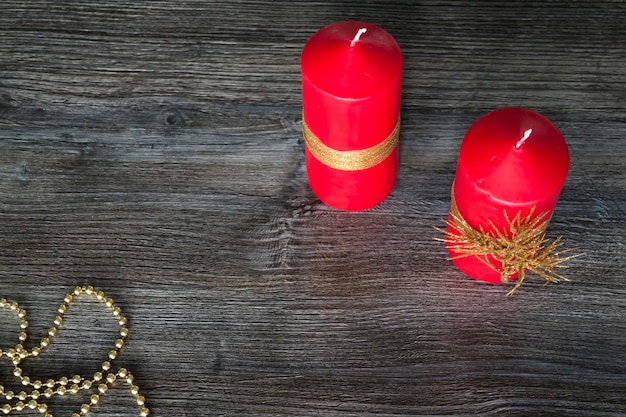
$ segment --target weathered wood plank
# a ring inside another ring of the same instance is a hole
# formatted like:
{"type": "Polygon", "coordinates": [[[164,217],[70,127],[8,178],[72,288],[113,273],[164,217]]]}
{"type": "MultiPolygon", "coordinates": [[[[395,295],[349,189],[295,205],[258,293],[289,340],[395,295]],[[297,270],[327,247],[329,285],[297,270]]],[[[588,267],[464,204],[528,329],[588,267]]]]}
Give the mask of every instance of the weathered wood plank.
{"type": "MultiPolygon", "coordinates": [[[[405,2],[121,1],[25,2],[4,1],[0,28],[0,296],[16,300],[28,313],[31,348],[45,335],[65,294],[77,285],[94,285],[115,299],[129,320],[130,336],[115,365],[130,368],[155,415],[307,416],[464,415],[503,415],[616,416],[626,414],[626,240],[625,39],[626,7],[622,2],[405,2]],[[570,173],[548,231],[586,254],[569,262],[570,283],[541,287],[541,280],[532,276],[514,297],[504,297],[507,287],[483,285],[466,278],[452,266],[434,228],[446,218],[459,144],[469,125],[487,110],[512,105],[531,107],[548,115],[567,137],[572,157],[570,173]],[[374,209],[358,213],[337,212],[320,203],[307,185],[300,129],[299,55],[305,40],[317,29],[333,21],[358,18],[382,25],[398,39],[405,57],[399,180],[390,197],[374,209]]],[[[95,372],[113,341],[114,326],[105,310],[81,301],[71,308],[50,353],[24,362],[24,370],[34,378],[95,372]]],[[[137,415],[128,392],[119,387],[93,413],[137,415]]],[[[17,324],[8,311],[0,310],[0,350],[15,344],[17,324]]],[[[69,396],[50,403],[54,416],[70,415],[84,399],[69,396]]],[[[7,361],[0,362],[0,385],[20,391],[7,361]]]]}

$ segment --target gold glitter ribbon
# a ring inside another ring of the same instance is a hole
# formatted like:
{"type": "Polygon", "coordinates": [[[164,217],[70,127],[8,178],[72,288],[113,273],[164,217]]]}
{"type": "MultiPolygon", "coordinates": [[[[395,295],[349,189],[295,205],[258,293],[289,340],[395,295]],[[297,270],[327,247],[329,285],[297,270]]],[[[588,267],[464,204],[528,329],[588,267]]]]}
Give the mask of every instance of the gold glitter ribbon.
{"type": "Polygon", "coordinates": [[[18,343],[13,347],[6,350],[0,349],[0,361],[4,356],[13,364],[13,374],[25,390],[16,393],[5,389],[4,385],[0,384],[0,410],[4,415],[21,413],[30,410],[38,412],[44,417],[53,417],[49,411],[47,401],[55,397],[87,393],[89,401],[82,404],[72,417],[77,417],[87,414],[97,406],[102,398],[115,382],[121,382],[127,385],[130,392],[139,408],[139,417],[146,417],[150,414],[145,405],[145,398],[139,393],[139,388],[134,382],[134,376],[125,368],[120,368],[116,371],[112,371],[112,363],[125,343],[128,334],[127,321],[112,299],[107,297],[104,293],[89,287],[76,287],[73,292],[66,295],[63,302],[57,309],[57,315],[53,321],[54,326],[49,328],[47,336],[41,339],[40,344],[29,350],[24,348],[24,343],[27,339],[27,328],[26,311],[15,302],[0,298],[0,309],[9,309],[18,317],[20,329],[18,336],[18,343]],[[119,338],[115,340],[114,348],[108,352],[107,358],[101,363],[101,368],[90,377],[75,375],[63,376],[57,379],[34,380],[24,374],[21,365],[23,359],[39,356],[42,351],[49,347],[52,337],[56,336],[63,321],[63,317],[73,300],[83,294],[93,297],[108,308],[119,326],[119,338]],[[2,405],[2,399],[8,401],[2,405]]]}
{"type": "Polygon", "coordinates": [[[378,144],[368,148],[360,150],[339,151],[327,146],[310,130],[303,117],[302,126],[304,139],[307,147],[311,154],[323,164],[327,166],[338,170],[351,171],[367,169],[377,165],[386,159],[393,151],[399,142],[400,120],[388,137],[378,144]]]}
{"type": "Polygon", "coordinates": [[[562,246],[560,235],[553,241],[545,240],[545,234],[550,218],[547,212],[534,216],[534,206],[527,216],[522,217],[520,212],[511,219],[505,211],[504,215],[508,225],[505,230],[500,230],[490,221],[489,223],[493,232],[487,233],[482,226],[477,230],[470,226],[460,213],[452,195],[450,213],[451,219],[446,222],[449,227],[458,230],[458,235],[439,228],[435,229],[447,234],[445,239],[435,239],[444,242],[457,254],[453,259],[475,256],[481,261],[500,274],[502,283],[509,282],[514,274],[518,273],[518,280],[513,289],[506,295],[511,295],[521,286],[527,270],[534,272],[546,280],[545,285],[551,282],[570,281],[555,270],[566,267],[563,263],[582,254],[561,257],[563,254],[575,250],[575,248],[556,250],[562,246]],[[492,259],[500,263],[497,267],[492,259]]]}

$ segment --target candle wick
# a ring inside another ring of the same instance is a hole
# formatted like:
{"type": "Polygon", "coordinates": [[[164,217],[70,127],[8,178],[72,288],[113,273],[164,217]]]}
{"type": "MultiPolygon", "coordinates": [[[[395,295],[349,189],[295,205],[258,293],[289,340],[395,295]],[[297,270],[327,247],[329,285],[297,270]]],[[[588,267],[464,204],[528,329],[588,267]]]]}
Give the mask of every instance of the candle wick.
{"type": "Polygon", "coordinates": [[[367,28],[363,28],[359,29],[355,36],[352,40],[350,44],[350,47],[354,47],[355,43],[360,40],[360,38],[367,30],[367,28]]]}
{"type": "Polygon", "coordinates": [[[515,147],[516,149],[520,149],[524,142],[529,138],[532,133],[532,127],[531,129],[527,129],[524,133],[523,137],[516,143],[515,147]]]}

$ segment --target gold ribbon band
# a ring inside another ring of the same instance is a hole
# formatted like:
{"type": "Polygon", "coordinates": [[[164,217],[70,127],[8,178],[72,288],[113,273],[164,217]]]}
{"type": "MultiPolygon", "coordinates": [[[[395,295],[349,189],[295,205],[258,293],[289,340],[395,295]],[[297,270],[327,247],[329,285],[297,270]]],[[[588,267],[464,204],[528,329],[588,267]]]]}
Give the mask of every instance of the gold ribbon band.
{"type": "Polygon", "coordinates": [[[534,272],[546,280],[546,285],[550,282],[568,281],[568,279],[557,273],[556,269],[565,267],[563,263],[582,254],[571,255],[562,258],[562,254],[576,249],[556,250],[562,246],[560,235],[553,241],[545,240],[545,233],[550,219],[549,212],[544,212],[534,217],[534,206],[527,216],[522,217],[521,212],[511,219],[505,211],[504,215],[508,225],[506,229],[500,230],[490,221],[490,225],[493,232],[486,232],[482,226],[477,230],[470,226],[460,213],[452,195],[450,213],[451,219],[446,222],[451,228],[458,230],[458,235],[438,228],[436,229],[446,234],[446,239],[436,239],[444,242],[457,254],[453,259],[475,256],[481,261],[500,274],[502,283],[509,282],[512,276],[517,272],[518,280],[513,289],[506,295],[512,295],[522,283],[526,269],[534,272]],[[492,259],[500,263],[497,267],[492,259]]]}
{"type": "Polygon", "coordinates": [[[388,137],[378,144],[368,148],[360,150],[340,151],[331,148],[326,145],[310,130],[303,117],[302,126],[305,143],[311,154],[323,164],[327,166],[338,170],[351,171],[367,169],[377,165],[383,161],[391,154],[398,144],[399,138],[400,123],[399,119],[394,129],[388,137]]]}

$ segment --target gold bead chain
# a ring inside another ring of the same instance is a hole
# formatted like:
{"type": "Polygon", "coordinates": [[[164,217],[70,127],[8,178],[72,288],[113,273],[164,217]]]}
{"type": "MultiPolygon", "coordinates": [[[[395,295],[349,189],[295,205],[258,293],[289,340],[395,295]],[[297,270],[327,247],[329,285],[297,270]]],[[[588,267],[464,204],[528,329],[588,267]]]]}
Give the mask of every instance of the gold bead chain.
{"type": "Polygon", "coordinates": [[[82,404],[77,412],[73,413],[70,417],[79,417],[88,413],[94,407],[98,405],[102,396],[106,394],[113,383],[120,380],[127,385],[139,408],[139,416],[146,417],[150,414],[145,405],[145,398],[141,395],[131,372],[124,368],[112,371],[112,363],[116,358],[128,335],[127,320],[122,314],[120,308],[115,305],[113,299],[109,298],[101,291],[97,291],[92,286],[76,287],[73,292],[66,295],[62,304],[58,307],[56,316],[53,321],[54,325],[48,329],[47,336],[41,339],[39,345],[27,351],[23,345],[27,338],[28,323],[26,319],[26,311],[15,302],[0,298],[0,308],[12,310],[17,316],[19,320],[20,331],[18,337],[19,342],[12,348],[5,350],[0,349],[0,359],[6,357],[12,362],[14,375],[22,386],[33,388],[28,392],[24,391],[16,392],[7,389],[0,383],[0,401],[3,396],[8,402],[0,405],[0,412],[7,414],[24,410],[36,410],[45,417],[53,417],[44,401],[55,396],[62,396],[79,393],[81,391],[92,391],[88,403],[82,404]],[[119,325],[119,338],[115,341],[113,349],[108,352],[107,358],[101,365],[101,369],[93,374],[92,378],[86,378],[80,375],[64,376],[57,379],[49,379],[45,381],[33,380],[24,374],[20,365],[23,360],[29,357],[36,357],[50,345],[51,338],[57,335],[59,327],[63,324],[63,317],[74,298],[84,294],[94,297],[101,303],[108,307],[119,325]]]}

